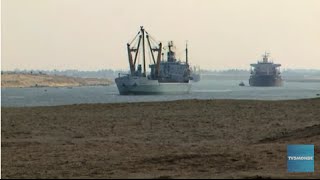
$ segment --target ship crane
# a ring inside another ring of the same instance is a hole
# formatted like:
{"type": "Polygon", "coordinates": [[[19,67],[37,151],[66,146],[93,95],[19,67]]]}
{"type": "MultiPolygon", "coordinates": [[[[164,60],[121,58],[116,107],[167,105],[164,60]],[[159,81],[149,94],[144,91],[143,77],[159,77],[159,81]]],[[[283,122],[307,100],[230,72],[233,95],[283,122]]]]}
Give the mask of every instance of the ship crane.
{"type": "Polygon", "coordinates": [[[155,44],[153,38],[147,33],[143,27],[141,25],[140,30],[133,40],[129,43],[127,45],[128,57],[131,75],[134,75],[136,71],[136,63],[139,57],[139,54],[142,50],[142,54],[143,61],[142,59],[143,67],[143,72],[142,74],[145,78],[147,73],[146,70],[146,57],[145,59],[146,54],[145,39],[147,39],[148,44],[153,63],[157,65],[156,74],[159,75],[160,63],[161,59],[162,43],[160,42],[154,47],[152,47],[152,43],[155,44]],[[135,47],[131,45],[134,43],[137,42],[137,46],[135,47]],[[155,52],[157,52],[157,58],[155,61],[155,52]],[[134,58],[133,60],[133,56],[134,54],[134,58]],[[141,44],[142,41],[142,46],[141,44]]]}

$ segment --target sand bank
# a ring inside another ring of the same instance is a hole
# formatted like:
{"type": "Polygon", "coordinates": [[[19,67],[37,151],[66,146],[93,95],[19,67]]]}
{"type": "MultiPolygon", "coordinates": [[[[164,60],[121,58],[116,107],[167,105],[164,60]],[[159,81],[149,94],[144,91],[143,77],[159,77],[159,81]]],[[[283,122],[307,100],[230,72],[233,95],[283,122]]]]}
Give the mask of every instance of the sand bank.
{"type": "Polygon", "coordinates": [[[320,168],[319,164],[320,154],[320,99],[277,101],[214,100],[188,100],[169,102],[159,102],[116,104],[89,104],[51,107],[14,108],[2,108],[2,178],[9,178],[278,178],[319,178],[320,168]],[[286,144],[315,144],[316,173],[310,174],[287,174],[286,155],[286,144]]]}
{"type": "Polygon", "coordinates": [[[88,78],[84,78],[55,75],[37,74],[2,74],[1,77],[1,87],[65,87],[86,86],[108,85],[109,85],[113,82],[112,81],[108,79],[88,78]]]}

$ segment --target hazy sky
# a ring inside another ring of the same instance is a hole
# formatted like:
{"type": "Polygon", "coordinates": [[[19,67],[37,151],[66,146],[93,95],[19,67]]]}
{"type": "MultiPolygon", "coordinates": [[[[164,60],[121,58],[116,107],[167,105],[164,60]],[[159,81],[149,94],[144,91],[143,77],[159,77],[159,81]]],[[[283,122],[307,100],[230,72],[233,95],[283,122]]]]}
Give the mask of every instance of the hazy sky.
{"type": "Polygon", "coordinates": [[[76,69],[84,70],[113,69],[128,69],[126,45],[137,33],[141,25],[157,39],[166,44],[169,39],[175,41],[181,58],[184,59],[183,51],[187,39],[189,43],[190,61],[193,65],[198,65],[206,69],[249,68],[249,64],[254,62],[261,57],[265,50],[270,51],[275,62],[282,64],[283,68],[315,68],[320,69],[320,0],[2,0],[2,47],[2,69],[6,70],[21,69],[76,69]]]}

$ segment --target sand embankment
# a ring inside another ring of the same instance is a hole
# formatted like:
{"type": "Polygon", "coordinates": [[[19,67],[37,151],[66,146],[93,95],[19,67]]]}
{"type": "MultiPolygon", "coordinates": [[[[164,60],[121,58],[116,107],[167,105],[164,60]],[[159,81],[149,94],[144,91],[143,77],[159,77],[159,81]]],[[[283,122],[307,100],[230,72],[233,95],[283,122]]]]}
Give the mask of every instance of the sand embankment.
{"type": "Polygon", "coordinates": [[[105,85],[109,85],[111,84],[111,80],[107,79],[89,78],[85,78],[73,77],[56,75],[34,74],[2,74],[1,77],[1,86],[4,87],[66,87],[71,86],[69,87],[80,86],[86,86],[105,85]]]}
{"type": "Polygon", "coordinates": [[[299,178],[319,178],[320,168],[319,163],[320,155],[319,151],[320,141],[320,99],[308,100],[274,101],[216,100],[188,100],[169,102],[132,103],[124,104],[92,104],[46,107],[2,108],[2,178],[9,178],[299,178]],[[286,156],[286,149],[288,144],[315,144],[315,152],[316,166],[315,173],[287,173],[286,156]]]}

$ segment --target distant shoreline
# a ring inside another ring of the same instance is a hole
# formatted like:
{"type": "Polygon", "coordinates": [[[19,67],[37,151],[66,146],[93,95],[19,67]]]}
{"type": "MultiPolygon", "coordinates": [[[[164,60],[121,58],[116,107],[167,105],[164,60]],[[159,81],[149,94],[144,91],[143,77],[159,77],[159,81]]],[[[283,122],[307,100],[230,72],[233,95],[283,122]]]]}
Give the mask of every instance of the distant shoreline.
{"type": "Polygon", "coordinates": [[[8,74],[6,73],[1,75],[1,87],[4,88],[31,88],[54,87],[70,87],[93,86],[108,86],[113,83],[110,79],[88,78],[73,77],[60,75],[35,74],[21,74],[23,73],[15,74],[8,74]]]}
{"type": "Polygon", "coordinates": [[[108,86],[112,85],[112,83],[110,84],[102,84],[86,85],[70,86],[32,86],[18,87],[5,87],[1,86],[1,88],[11,89],[12,88],[12,89],[21,88],[21,89],[26,88],[70,88],[85,87],[95,87],[108,86]]]}

